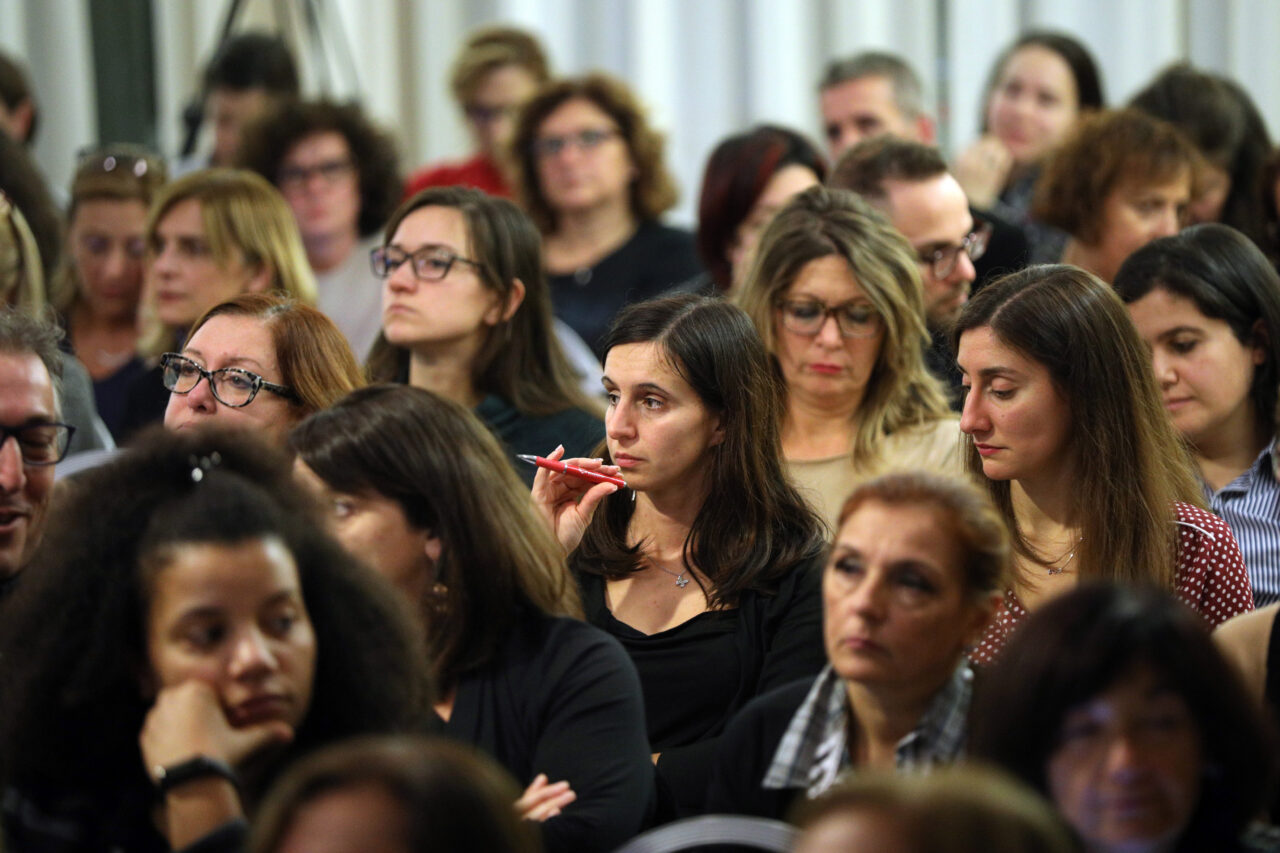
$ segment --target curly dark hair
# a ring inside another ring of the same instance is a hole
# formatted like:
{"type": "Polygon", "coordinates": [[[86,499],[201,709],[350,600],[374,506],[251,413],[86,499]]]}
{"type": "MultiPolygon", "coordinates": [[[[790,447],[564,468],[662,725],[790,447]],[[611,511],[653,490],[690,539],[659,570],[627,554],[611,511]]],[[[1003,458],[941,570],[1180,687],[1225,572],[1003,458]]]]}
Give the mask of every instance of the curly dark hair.
{"type": "Polygon", "coordinates": [[[291,149],[306,137],[335,131],[345,139],[358,170],[361,206],[358,223],[359,235],[366,237],[380,230],[400,201],[403,189],[398,153],[392,137],[372,124],[356,103],[341,104],[323,100],[319,101],[286,101],[246,128],[238,157],[238,166],[256,172],[276,185],[281,164],[291,149]]]}
{"type": "MultiPolygon", "coordinates": [[[[431,689],[422,659],[422,639],[405,604],[393,590],[321,532],[312,500],[292,481],[290,460],[247,434],[203,429],[184,434],[155,431],[143,436],[131,452],[73,482],[29,568],[22,575],[0,621],[0,776],[5,784],[67,798],[82,795],[102,803],[147,801],[152,790],[140,759],[138,740],[149,704],[142,687],[148,671],[145,626],[151,556],[179,542],[232,543],[263,535],[281,539],[295,559],[318,650],[311,706],[292,744],[263,775],[262,785],[296,757],[322,745],[357,734],[419,731],[428,717],[431,689]],[[196,480],[192,472],[203,464],[208,473],[196,480]]],[[[244,792],[252,806],[261,790],[244,792]]]]}

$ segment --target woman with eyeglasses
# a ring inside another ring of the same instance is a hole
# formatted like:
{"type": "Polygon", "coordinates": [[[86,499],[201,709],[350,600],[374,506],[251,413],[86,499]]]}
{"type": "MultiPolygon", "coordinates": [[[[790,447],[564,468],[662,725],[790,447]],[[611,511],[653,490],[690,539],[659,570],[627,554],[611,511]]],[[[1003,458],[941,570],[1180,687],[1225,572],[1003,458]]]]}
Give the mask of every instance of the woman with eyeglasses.
{"type": "Polygon", "coordinates": [[[762,236],[755,264],[737,298],[759,331],[787,393],[782,429],[783,452],[792,477],[834,531],[841,504],[856,485],[880,473],[912,468],[959,473],[959,432],[937,379],[928,373],[923,356],[928,344],[919,265],[909,243],[855,193],[816,186],[798,195],[776,215],[762,236]]]}
{"type": "Polygon", "coordinates": [[[499,438],[526,483],[533,483],[534,469],[515,458],[520,454],[545,454],[562,444],[569,456],[592,456],[604,435],[598,404],[585,396],[555,334],[542,264],[540,238],[530,219],[511,202],[465,187],[426,189],[400,206],[387,225],[385,245],[371,253],[374,272],[383,278],[383,334],[370,356],[368,371],[373,381],[402,382],[429,390],[473,410],[499,438]]]}
{"type": "MultiPolygon", "coordinates": [[[[192,325],[211,307],[244,293],[280,292],[309,306],[315,303],[316,287],[293,216],[279,193],[261,177],[243,170],[209,169],[189,174],[168,184],[155,199],[147,223],[146,276],[140,312],[140,353],[150,360],[180,347],[192,325]]],[[[169,400],[169,391],[161,382],[162,369],[158,363],[129,388],[124,433],[130,434],[140,427],[162,418],[169,400]]]]}
{"type": "Polygon", "coordinates": [[[163,422],[168,429],[180,430],[214,424],[254,431],[281,445],[288,431],[305,417],[329,406],[365,382],[345,337],[329,318],[313,307],[273,294],[245,294],[213,307],[196,321],[180,353],[164,353],[160,360],[164,387],[171,393],[163,422]]]}
{"type": "Polygon", "coordinates": [[[138,354],[138,310],[143,281],[148,211],[152,198],[167,180],[164,162],[142,150],[120,145],[85,154],[72,181],[67,219],[67,256],[60,272],[63,281],[51,290],[72,350],[91,375],[98,412],[113,435],[120,436],[129,385],[147,369],[138,354]]]}
{"type": "Polygon", "coordinates": [[[692,234],[660,224],[659,217],[676,203],[676,187],[664,163],[664,140],[651,126],[637,98],[623,82],[600,72],[560,81],[545,86],[521,111],[512,145],[518,169],[518,197],[544,236],[546,266],[556,315],[569,324],[600,357],[602,342],[616,313],[627,303],[645,300],[691,278],[700,271],[692,234]]]}

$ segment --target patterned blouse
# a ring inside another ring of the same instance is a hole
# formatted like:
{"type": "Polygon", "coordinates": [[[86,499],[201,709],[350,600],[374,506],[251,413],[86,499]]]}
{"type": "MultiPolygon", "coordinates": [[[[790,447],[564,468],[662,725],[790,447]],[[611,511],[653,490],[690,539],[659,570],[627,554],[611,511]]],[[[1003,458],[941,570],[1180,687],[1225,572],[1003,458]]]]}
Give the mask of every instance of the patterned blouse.
{"type": "MultiPolygon", "coordinates": [[[[1185,503],[1174,503],[1178,537],[1178,561],[1176,573],[1176,593],[1180,599],[1203,617],[1213,627],[1234,616],[1254,609],[1253,593],[1238,544],[1225,522],[1218,516],[1185,503]]],[[[970,661],[978,665],[988,665],[997,658],[1013,631],[1026,620],[1029,614],[1012,590],[1007,590],[1002,610],[997,613],[982,640],[969,654],[970,661]]]]}

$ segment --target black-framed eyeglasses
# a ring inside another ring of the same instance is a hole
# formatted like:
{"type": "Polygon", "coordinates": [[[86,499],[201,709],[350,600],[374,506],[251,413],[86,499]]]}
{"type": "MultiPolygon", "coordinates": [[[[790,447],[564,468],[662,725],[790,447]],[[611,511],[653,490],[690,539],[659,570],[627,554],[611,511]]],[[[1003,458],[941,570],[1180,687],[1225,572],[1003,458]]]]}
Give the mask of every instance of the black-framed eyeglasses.
{"type": "Polygon", "coordinates": [[[471,266],[479,271],[483,269],[483,265],[476,261],[460,256],[445,247],[436,245],[427,245],[409,254],[393,246],[380,247],[371,251],[370,257],[372,269],[375,275],[381,278],[388,278],[402,264],[409,261],[416,278],[427,281],[438,281],[447,277],[454,263],[463,263],[471,266]]]}
{"type": "Polygon", "coordinates": [[[324,185],[331,186],[355,169],[355,164],[350,158],[330,160],[308,166],[288,166],[280,169],[277,176],[277,185],[281,188],[300,188],[309,183],[312,177],[320,177],[324,185]]]}
{"type": "Polygon", "coordinates": [[[0,450],[10,437],[15,438],[24,465],[49,466],[60,462],[67,454],[71,438],[75,431],[75,427],[69,424],[57,422],[37,422],[14,427],[0,425],[0,450]]]}
{"type": "Polygon", "coordinates": [[[606,141],[620,135],[619,130],[606,128],[587,129],[574,133],[557,136],[545,136],[534,140],[532,144],[533,153],[539,158],[554,157],[571,144],[575,146],[581,151],[588,151],[596,149],[606,141]]]}
{"type": "Polygon", "coordinates": [[[267,390],[291,401],[298,399],[292,389],[266,380],[256,373],[238,367],[227,367],[210,371],[191,359],[176,353],[164,353],[160,359],[164,387],[174,393],[184,395],[193,391],[202,378],[208,381],[214,397],[223,405],[234,408],[244,407],[252,402],[260,390],[267,390]]]}
{"type": "Polygon", "coordinates": [[[992,225],[988,222],[982,222],[971,232],[962,239],[959,245],[941,248],[928,253],[922,252],[918,255],[918,260],[929,267],[934,277],[938,279],[946,279],[954,270],[961,252],[965,252],[972,261],[977,261],[985,254],[992,232],[992,225]]]}
{"type": "Polygon", "coordinates": [[[848,302],[833,306],[816,299],[806,298],[784,299],[777,304],[784,327],[795,333],[808,336],[817,335],[829,317],[835,317],[841,336],[845,338],[861,338],[874,336],[881,329],[881,317],[874,307],[864,302],[848,302]]]}

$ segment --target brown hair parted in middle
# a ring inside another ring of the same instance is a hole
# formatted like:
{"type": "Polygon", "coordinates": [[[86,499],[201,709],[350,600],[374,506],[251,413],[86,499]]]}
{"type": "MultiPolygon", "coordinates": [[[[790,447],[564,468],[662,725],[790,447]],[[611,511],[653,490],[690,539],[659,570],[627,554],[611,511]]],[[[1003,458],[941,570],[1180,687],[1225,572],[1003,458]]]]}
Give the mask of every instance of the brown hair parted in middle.
{"type": "MultiPolygon", "coordinates": [[[[1043,365],[1072,415],[1069,444],[1076,480],[1070,492],[1072,516],[1079,520],[1081,533],[1077,563],[1081,577],[1152,583],[1174,589],[1177,534],[1174,522],[1174,502],[1204,507],[1204,499],[1188,452],[1167,416],[1147,351],[1115,290],[1088,272],[1069,265],[1033,266],[988,284],[963,308],[951,338],[956,351],[965,332],[986,327],[1002,344],[1043,365]]],[[[968,470],[984,483],[1011,530],[1015,552],[1033,562],[1039,560],[1015,522],[1009,481],[986,478],[972,436],[966,436],[968,470]]]]}
{"type": "Polygon", "coordinates": [[[547,234],[557,231],[557,213],[550,205],[539,183],[535,144],[542,122],[564,103],[579,99],[588,101],[607,114],[618,126],[619,134],[626,145],[636,172],[631,187],[631,211],[640,222],[655,220],[677,203],[677,191],[675,182],[664,162],[665,141],[662,135],[650,126],[646,113],[633,92],[623,81],[604,73],[596,72],[585,76],[554,81],[545,87],[522,108],[512,142],[514,162],[518,164],[520,200],[541,232],[547,234]]]}
{"type": "Polygon", "coordinates": [[[330,406],[350,392],[365,385],[364,377],[345,337],[328,317],[317,309],[289,297],[276,294],[243,294],[209,309],[192,327],[188,339],[213,317],[224,315],[249,317],[259,320],[270,333],[281,375],[281,383],[292,390],[297,397],[290,401],[299,419],[330,406]]]}
{"type": "Polygon", "coordinates": [[[1096,244],[1100,238],[1103,220],[1099,213],[1107,197],[1121,185],[1156,186],[1177,180],[1181,175],[1196,176],[1201,156],[1177,128],[1140,110],[1126,108],[1104,111],[1085,117],[1074,132],[1049,159],[1036,187],[1031,214],[1043,223],[1061,229],[1086,244],[1096,244]]]}

